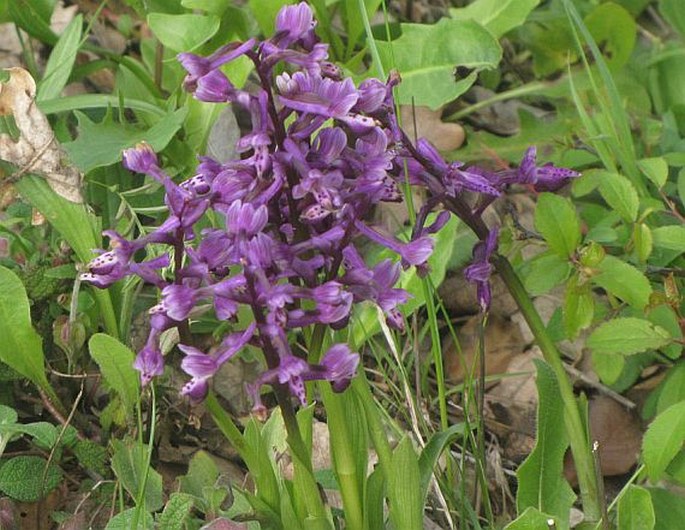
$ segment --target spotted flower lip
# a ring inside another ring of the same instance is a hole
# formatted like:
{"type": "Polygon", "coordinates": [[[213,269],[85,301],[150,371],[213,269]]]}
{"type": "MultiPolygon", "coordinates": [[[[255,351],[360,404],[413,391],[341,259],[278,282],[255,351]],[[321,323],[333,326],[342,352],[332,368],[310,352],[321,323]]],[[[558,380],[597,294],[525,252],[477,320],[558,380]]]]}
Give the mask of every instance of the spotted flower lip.
{"type": "Polygon", "coordinates": [[[557,191],[562,187],[571,179],[579,177],[580,173],[569,169],[557,167],[550,163],[540,166],[537,165],[537,147],[531,146],[525,153],[518,170],[513,179],[519,183],[532,185],[536,191],[557,191]]]}

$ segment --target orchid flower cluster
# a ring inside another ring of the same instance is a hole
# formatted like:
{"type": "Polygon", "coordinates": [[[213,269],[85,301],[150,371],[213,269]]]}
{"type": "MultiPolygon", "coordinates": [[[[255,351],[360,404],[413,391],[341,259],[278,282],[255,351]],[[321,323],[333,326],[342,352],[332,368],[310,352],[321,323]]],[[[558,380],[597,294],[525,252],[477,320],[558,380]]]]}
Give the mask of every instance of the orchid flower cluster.
{"type": "MultiPolygon", "coordinates": [[[[335,344],[314,364],[295,353],[292,341],[302,329],[314,326],[347,327],[353,306],[366,301],[380,306],[390,327],[403,331],[405,323],[399,308],[408,298],[408,293],[395,287],[402,269],[414,266],[423,275],[434,244],[430,236],[446,224],[451,212],[463,216],[476,216],[511,183],[527,183],[538,189],[555,189],[576,173],[552,166],[537,167],[534,148],[528,151],[520,168],[495,173],[445,160],[424,138],[413,144],[398,124],[392,90],[401,81],[395,73],[385,82],[370,78],[357,86],[328,60],[328,46],[318,40],[312,9],[305,2],[283,8],[277,16],[274,35],[266,41],[231,42],[206,58],[185,52],[178,58],[188,73],[183,86],[199,101],[237,104],[250,113],[252,129],[237,142],[238,159],[224,163],[202,156],[193,176],[178,184],[162,169],[155,153],[144,143],[124,152],[124,167],[157,180],[164,188],[169,217],[157,228],[133,241],[107,230],[112,249],[92,259],[81,279],[104,289],[127,275],[136,275],[161,290],[161,301],[150,310],[151,334],[135,361],[144,385],[163,372],[164,360],[159,343],[162,332],[176,326],[180,332],[183,370],[191,377],[181,392],[197,402],[207,395],[210,380],[221,366],[249,343],[263,351],[268,369],[248,388],[257,409],[263,409],[259,395],[263,384],[286,388],[304,404],[306,380],[329,380],[336,391],[344,391],[357,370],[360,357],[345,344],[335,344]],[[428,193],[409,241],[401,241],[367,222],[378,203],[403,201],[401,184],[408,178],[410,184],[424,187],[428,193]],[[225,336],[219,346],[207,354],[190,344],[188,319],[212,308],[217,319],[236,323],[241,305],[250,308],[254,322],[225,336]],[[251,92],[236,88],[221,70],[221,66],[243,55],[252,61],[260,84],[251,92]],[[385,260],[370,267],[358,249],[365,239],[388,248],[399,256],[399,261],[385,260]],[[168,245],[170,251],[147,261],[134,262],[134,254],[152,244],[168,245]],[[195,225],[211,210],[221,226],[199,230],[195,225]],[[465,190],[476,191],[481,198],[477,205],[465,207],[461,196],[465,190]],[[428,223],[429,213],[441,204],[445,208],[428,223]]],[[[495,229],[475,247],[473,264],[465,270],[468,279],[477,284],[482,307],[489,306],[490,258],[498,243],[495,229]]]]}

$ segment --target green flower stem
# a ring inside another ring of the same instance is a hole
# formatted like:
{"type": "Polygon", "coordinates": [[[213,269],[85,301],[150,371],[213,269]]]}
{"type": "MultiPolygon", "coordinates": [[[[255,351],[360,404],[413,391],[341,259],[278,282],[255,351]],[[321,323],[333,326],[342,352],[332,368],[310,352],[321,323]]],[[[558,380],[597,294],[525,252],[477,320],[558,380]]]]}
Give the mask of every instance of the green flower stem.
{"type": "Polygon", "coordinates": [[[392,452],[382,420],[377,408],[378,406],[372,393],[366,378],[362,376],[354,377],[351,386],[352,390],[356,392],[363,406],[368,424],[368,428],[371,439],[379,459],[380,465],[386,480],[388,476],[386,470],[390,468],[392,456],[392,452]]]}
{"type": "Polygon", "coordinates": [[[359,476],[360,471],[365,474],[366,470],[357,469],[350,433],[347,427],[346,417],[349,412],[343,407],[343,398],[332,391],[328,382],[322,382],[319,387],[326,408],[334,468],[338,479],[345,516],[345,528],[349,530],[363,530],[364,524],[362,492],[359,487],[360,483],[359,476]]]}
{"type": "Polygon", "coordinates": [[[518,306],[535,337],[537,343],[541,350],[546,361],[555,372],[564,406],[564,418],[568,437],[577,473],[584,513],[587,520],[596,522],[600,517],[600,506],[598,496],[598,486],[594,468],[594,464],[589,445],[589,439],[572,386],[564,369],[561,355],[556,346],[547,333],[546,328],[518,276],[507,259],[500,255],[495,255],[492,261],[518,306]]]}

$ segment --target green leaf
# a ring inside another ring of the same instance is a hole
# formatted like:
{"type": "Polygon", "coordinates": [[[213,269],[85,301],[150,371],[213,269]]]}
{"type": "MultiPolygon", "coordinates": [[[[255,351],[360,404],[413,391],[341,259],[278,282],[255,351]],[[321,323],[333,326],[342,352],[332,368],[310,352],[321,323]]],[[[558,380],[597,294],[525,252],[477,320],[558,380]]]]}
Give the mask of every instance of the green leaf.
{"type": "Polygon", "coordinates": [[[550,519],[555,519],[549,515],[544,513],[533,507],[528,507],[517,519],[508,524],[503,530],[547,530],[551,528],[556,528],[556,525],[553,526],[549,524],[550,519]]]}
{"type": "Polygon", "coordinates": [[[648,158],[637,161],[638,167],[648,179],[654,183],[658,188],[662,188],[667,181],[669,170],[667,161],[662,157],[656,157],[652,158],[648,158]]]}
{"type": "Polygon", "coordinates": [[[648,304],[652,289],[648,279],[643,273],[631,265],[614,256],[607,255],[598,266],[600,273],[592,278],[593,282],[615,296],[626,302],[637,309],[642,309],[648,304]]]}
{"type": "Polygon", "coordinates": [[[108,454],[106,448],[99,444],[87,439],[78,440],[72,449],[81,466],[88,470],[91,470],[102,475],[107,475],[109,468],[107,461],[108,454]]]}
{"type": "Polygon", "coordinates": [[[192,51],[208,40],[218,31],[220,24],[220,18],[213,15],[184,14],[174,15],[159,13],[150,13],[147,18],[148,25],[160,42],[169,49],[180,52],[187,52],[192,51]]]}
{"type": "Polygon", "coordinates": [[[159,529],[172,530],[185,530],[185,521],[193,508],[194,502],[192,495],[176,492],[172,493],[161,515],[158,520],[159,529]]]}
{"type": "Polygon", "coordinates": [[[0,265],[0,338],[0,360],[31,381],[57,400],[53,390],[49,383],[45,374],[44,357],[41,338],[32,327],[29,302],[25,289],[20,279],[10,270],[0,265]]]}
{"type": "Polygon", "coordinates": [[[654,530],[672,530],[680,527],[685,518],[685,504],[683,496],[663,488],[647,488],[651,496],[656,520],[654,530]]]}
{"type": "Polygon", "coordinates": [[[47,44],[53,45],[57,41],[57,37],[51,29],[50,24],[51,17],[57,0],[13,0],[9,2],[9,13],[12,20],[17,26],[24,30],[30,35],[47,44]]]}
{"type": "Polygon", "coordinates": [[[643,460],[650,480],[657,481],[662,477],[668,465],[682,448],[685,437],[685,400],[670,407],[656,417],[649,426],[643,438],[642,451],[643,460]]]}
{"type": "Polygon", "coordinates": [[[450,15],[456,20],[474,20],[490,31],[497,39],[512,29],[523,24],[532,10],[539,4],[541,0],[477,0],[463,8],[450,8],[450,15]]]}
{"type": "MultiPolygon", "coordinates": [[[[347,55],[350,56],[354,50],[355,46],[364,33],[364,18],[360,9],[358,0],[345,0],[342,4],[344,11],[344,19],[347,31],[347,55]]],[[[381,0],[363,0],[366,12],[366,16],[371,20],[381,4],[381,0]]]]}
{"type": "Polygon", "coordinates": [[[191,9],[199,9],[218,16],[221,16],[231,4],[231,0],[182,0],[181,5],[186,8],[191,9]]]}
{"type": "Polygon", "coordinates": [[[87,173],[96,168],[110,165],[120,161],[122,151],[144,141],[151,145],[154,151],[161,151],[171,140],[182,125],[188,112],[187,108],[183,107],[168,114],[148,130],[143,130],[127,124],[116,123],[109,113],[101,123],[92,122],[85,114],[75,111],[78,121],[79,134],[77,140],[63,145],[69,154],[71,159],[83,172],[87,173]]]}
{"type": "Polygon", "coordinates": [[[214,485],[219,475],[219,472],[216,464],[209,454],[203,450],[199,450],[191,458],[187,474],[180,478],[180,492],[191,495],[199,499],[203,499],[203,491],[205,487],[214,485]]]}
{"type": "Polygon", "coordinates": [[[539,197],[535,212],[535,227],[543,236],[552,250],[563,258],[568,258],[573,255],[580,242],[581,237],[579,221],[575,209],[569,200],[551,193],[542,193],[539,197]]]}
{"type": "Polygon", "coordinates": [[[636,254],[639,260],[643,263],[648,259],[652,252],[653,248],[653,237],[651,229],[644,223],[638,223],[634,225],[633,236],[633,240],[636,254]]]}
{"type": "Polygon", "coordinates": [[[89,342],[89,349],[91,356],[97,363],[103,376],[110,387],[118,393],[127,412],[131,413],[139,397],[140,391],[139,374],[133,367],[135,356],[131,350],[114,338],[105,334],[99,333],[92,336],[89,342]]]}
{"type": "Polygon", "coordinates": [[[680,253],[685,252],[685,226],[679,225],[672,225],[668,226],[664,226],[653,229],[652,233],[654,241],[654,245],[660,248],[676,251],[680,253]]]}
{"type": "Polygon", "coordinates": [[[619,174],[606,171],[598,171],[596,176],[600,183],[599,188],[601,195],[610,207],[618,212],[625,221],[634,222],[637,218],[639,203],[639,198],[634,186],[627,178],[619,174]]]}
{"type": "Polygon", "coordinates": [[[83,18],[79,13],[70,23],[60,37],[56,45],[53,49],[47,62],[44,75],[37,87],[36,101],[42,101],[57,98],[65,87],[70,76],[73,68],[81,41],[83,18]]]}
{"type": "Polygon", "coordinates": [[[402,36],[391,42],[376,42],[385,69],[397,68],[402,78],[402,82],[398,88],[399,103],[427,106],[435,110],[464,93],[475,82],[478,71],[495,68],[501,59],[502,50],[495,38],[484,28],[472,20],[462,21],[442,17],[439,22],[433,25],[419,24],[401,24],[402,36]],[[455,79],[455,68],[459,66],[469,68],[473,71],[462,79],[455,79]]]}
{"type": "Polygon", "coordinates": [[[596,351],[592,351],[592,362],[595,373],[599,376],[603,383],[609,385],[613,385],[618,380],[622,373],[625,365],[625,356],[615,353],[604,353],[596,351]]]}
{"type": "Polygon", "coordinates": [[[519,485],[516,502],[519,514],[529,507],[535,508],[541,512],[548,513],[558,518],[558,528],[567,530],[569,523],[569,511],[576,497],[563,475],[563,463],[568,443],[564,423],[563,404],[554,372],[546,363],[536,360],[537,376],[536,382],[539,398],[537,417],[537,434],[535,448],[518,469],[517,474],[519,485]]]}
{"type": "Polygon", "coordinates": [[[679,171],[678,175],[677,184],[678,195],[682,206],[685,207],[685,167],[679,171]]]}
{"type": "Polygon", "coordinates": [[[445,448],[458,436],[464,433],[464,425],[460,423],[452,425],[446,430],[434,433],[421,452],[419,459],[420,483],[420,489],[424,502],[427,495],[431,476],[432,476],[434,467],[445,448]]]}
{"type": "Polygon", "coordinates": [[[366,490],[364,512],[364,517],[365,521],[364,528],[370,529],[381,528],[385,527],[384,508],[385,481],[384,476],[380,467],[376,467],[366,480],[366,490]]]}
{"type": "Polygon", "coordinates": [[[520,275],[523,279],[526,289],[530,295],[535,296],[546,293],[554,287],[564,281],[568,278],[572,268],[568,260],[562,258],[554,253],[546,252],[536,256],[530,260],[524,262],[522,270],[520,275]]]}
{"type": "Polygon", "coordinates": [[[78,110],[97,109],[106,109],[110,107],[117,107],[121,104],[123,108],[144,112],[153,116],[162,117],[166,115],[165,111],[161,108],[148,102],[127,97],[122,101],[116,96],[104,94],[81,94],[81,95],[62,97],[39,102],[38,105],[42,112],[47,115],[78,110]]]}
{"type": "Polygon", "coordinates": [[[420,473],[418,460],[410,439],[405,436],[400,442],[393,453],[388,480],[388,498],[390,502],[390,518],[396,530],[415,530],[423,527],[423,499],[416,485],[420,483],[420,473]]]}
{"type": "Polygon", "coordinates": [[[602,353],[615,353],[625,355],[629,355],[652,349],[658,349],[668,344],[671,340],[670,334],[664,329],[640,318],[627,317],[625,318],[616,318],[600,325],[588,338],[586,345],[595,352],[602,353]]]}
{"type": "Polygon", "coordinates": [[[132,498],[137,499],[146,473],[148,474],[143,497],[146,511],[154,512],[163,506],[162,476],[146,464],[148,447],[138,442],[129,441],[125,443],[115,439],[112,443],[114,451],[112,458],[112,469],[132,498]]]}
{"type": "Polygon", "coordinates": [[[0,426],[11,425],[16,423],[18,419],[17,412],[13,408],[0,404],[0,426]]]}
{"type": "Polygon", "coordinates": [[[649,491],[644,488],[630,484],[618,502],[618,521],[617,530],[653,530],[655,523],[655,516],[651,498],[649,491]]]}
{"type": "MultiPolygon", "coordinates": [[[[136,512],[136,508],[132,508],[119,513],[107,523],[105,530],[133,530],[133,520],[136,512]]],[[[139,518],[137,526],[137,530],[149,530],[154,528],[154,520],[151,514],[147,512],[142,512],[139,518]]]]}
{"type": "Polygon", "coordinates": [[[587,328],[592,322],[594,315],[594,301],[588,285],[578,286],[578,274],[574,274],[569,281],[566,287],[563,310],[563,321],[567,336],[573,340],[581,330],[587,328]]]}
{"type": "Polygon", "coordinates": [[[35,502],[42,498],[49,492],[58,486],[61,480],[62,473],[60,468],[53,464],[49,465],[45,459],[37,456],[18,456],[7,461],[0,468],[0,491],[16,500],[23,502],[35,502]]]}
{"type": "Polygon", "coordinates": [[[680,33],[681,37],[685,37],[685,10],[683,10],[683,6],[681,0],[659,0],[659,9],[662,15],[673,28],[680,33]]]}
{"type": "Polygon", "coordinates": [[[585,17],[584,21],[597,44],[602,46],[607,65],[613,70],[617,70],[627,62],[631,55],[635,45],[637,30],[636,22],[629,12],[618,4],[611,2],[607,2],[599,5],[585,17]]]}

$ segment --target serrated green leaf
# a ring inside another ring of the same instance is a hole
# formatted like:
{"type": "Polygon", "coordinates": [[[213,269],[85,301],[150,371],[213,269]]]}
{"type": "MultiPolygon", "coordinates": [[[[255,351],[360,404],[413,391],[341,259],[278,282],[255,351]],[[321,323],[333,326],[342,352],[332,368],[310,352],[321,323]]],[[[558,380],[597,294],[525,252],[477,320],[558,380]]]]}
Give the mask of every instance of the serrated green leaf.
{"type": "Polygon", "coordinates": [[[477,0],[462,8],[453,8],[449,9],[451,17],[458,20],[474,20],[490,31],[497,39],[512,29],[523,24],[530,13],[540,2],[540,0],[477,0]]]}
{"type": "Polygon", "coordinates": [[[663,475],[668,465],[682,448],[685,437],[685,401],[673,405],[657,416],[649,426],[643,438],[642,453],[648,476],[653,481],[659,480],[663,475]]]}
{"type": "Polygon", "coordinates": [[[592,353],[592,362],[594,371],[600,378],[604,384],[613,385],[620,377],[625,365],[625,357],[622,355],[614,353],[605,353],[594,351],[592,353]]]}
{"type": "Polygon", "coordinates": [[[597,175],[599,182],[599,189],[602,196],[609,206],[620,214],[623,219],[629,222],[634,222],[637,218],[639,206],[639,198],[634,186],[627,178],[619,174],[606,171],[600,171],[597,175]]]}
{"type": "Polygon", "coordinates": [[[0,266],[0,338],[0,360],[31,381],[57,400],[54,392],[45,375],[44,358],[41,338],[32,327],[29,302],[23,284],[17,275],[7,268],[0,266]]]}
{"type": "Polygon", "coordinates": [[[405,436],[400,442],[393,453],[388,480],[388,496],[390,503],[390,519],[397,530],[415,530],[423,527],[423,502],[421,494],[416,486],[420,480],[420,473],[418,459],[409,438],[405,436]]]}
{"type": "Polygon", "coordinates": [[[193,508],[194,502],[192,495],[176,492],[172,493],[162,513],[158,520],[159,529],[172,530],[184,530],[185,526],[185,521],[193,508]]]}
{"type": "Polygon", "coordinates": [[[534,257],[530,260],[524,262],[522,274],[520,275],[523,279],[526,289],[530,295],[535,296],[546,293],[554,287],[567,279],[572,269],[571,265],[567,260],[562,258],[555,253],[544,253],[534,257]]]}
{"type": "Polygon", "coordinates": [[[616,318],[600,325],[588,338],[586,345],[596,352],[614,354],[629,355],[652,349],[657,349],[666,345],[672,340],[668,331],[645,320],[632,317],[616,318]]]}
{"type": "Polygon", "coordinates": [[[162,477],[158,472],[146,465],[148,447],[138,442],[129,441],[125,443],[119,440],[112,440],[114,451],[112,458],[112,469],[126,490],[133,498],[137,499],[146,473],[148,474],[143,497],[145,511],[154,512],[163,506],[162,477]]]}
{"type": "Polygon", "coordinates": [[[617,530],[653,530],[655,523],[655,516],[651,498],[649,491],[641,487],[630,484],[619,500],[617,509],[618,521],[617,530]]]}
{"type": "Polygon", "coordinates": [[[443,18],[434,25],[418,24],[401,24],[402,36],[391,42],[376,42],[385,69],[397,68],[402,78],[402,82],[398,88],[398,99],[401,104],[415,104],[436,109],[461,95],[475,82],[478,70],[496,68],[501,59],[502,51],[498,42],[486,29],[471,20],[461,21],[448,18],[443,18]],[[455,79],[455,69],[458,65],[472,69],[472,73],[461,79],[455,79]]]}
{"type": "Polygon", "coordinates": [[[109,113],[101,123],[92,122],[85,114],[75,111],[79,124],[79,134],[77,140],[63,145],[73,162],[85,173],[97,168],[113,164],[121,160],[121,154],[124,149],[132,147],[141,142],[145,141],[156,151],[160,151],[167,146],[176,133],[182,126],[188,111],[186,106],[169,113],[147,131],[130,125],[115,122],[109,113]]]}
{"type": "Polygon", "coordinates": [[[43,497],[60,483],[62,474],[60,468],[53,464],[48,465],[46,460],[37,456],[18,456],[7,461],[0,468],[0,491],[16,500],[23,502],[35,502],[43,497]]]}
{"type": "MultiPolygon", "coordinates": [[[[107,523],[105,530],[133,530],[133,520],[136,512],[136,508],[132,508],[119,513],[107,523]]],[[[137,526],[137,530],[149,530],[154,528],[154,520],[151,514],[146,512],[142,512],[139,517],[137,526]]]]}
{"type": "Polygon", "coordinates": [[[579,221],[575,209],[569,200],[551,193],[543,193],[539,196],[535,211],[535,227],[543,236],[551,249],[561,257],[566,258],[572,256],[579,244],[581,237],[579,221]]]}
{"type": "Polygon", "coordinates": [[[99,333],[92,336],[89,342],[89,349],[91,356],[97,363],[103,376],[111,388],[118,393],[127,412],[131,413],[138,399],[140,392],[139,373],[133,368],[133,364],[135,356],[133,352],[116,339],[106,334],[99,333]]]}
{"type": "Polygon", "coordinates": [[[638,161],[638,167],[648,179],[654,183],[658,188],[662,188],[667,181],[669,170],[667,161],[662,157],[656,157],[652,158],[647,158],[638,161]]]}
{"type": "Polygon", "coordinates": [[[642,309],[648,304],[652,290],[650,283],[646,276],[636,268],[616,257],[607,255],[597,268],[601,272],[591,279],[594,283],[637,309],[642,309]]]}
{"type": "Polygon", "coordinates": [[[563,475],[563,463],[568,443],[564,423],[563,401],[560,396],[557,380],[551,368],[543,361],[535,361],[537,372],[536,383],[539,397],[536,444],[532,452],[520,466],[517,472],[519,487],[517,493],[517,509],[519,513],[530,507],[555,516],[559,529],[567,529],[569,525],[569,512],[576,496],[563,475]]]}
{"type": "Polygon", "coordinates": [[[44,76],[38,84],[37,89],[36,101],[43,101],[58,97],[66,85],[72,71],[81,41],[83,18],[79,13],[70,23],[64,31],[51,53],[46,65],[44,76]]]}
{"type": "Polygon", "coordinates": [[[32,437],[35,444],[40,447],[46,450],[49,450],[53,448],[57,441],[61,428],[58,427],[47,422],[36,422],[34,423],[17,425],[17,431],[32,437]]]}
{"type": "Polygon", "coordinates": [[[655,246],[669,250],[680,252],[680,253],[685,252],[685,226],[677,225],[671,225],[669,226],[664,226],[653,229],[652,233],[655,246]]]}
{"type": "Polygon", "coordinates": [[[83,440],[78,440],[72,449],[81,466],[87,470],[91,470],[102,475],[106,475],[110,466],[106,465],[107,459],[107,449],[101,445],[89,440],[85,439],[83,440]]]}
{"type": "Polygon", "coordinates": [[[218,31],[220,24],[220,18],[214,15],[183,14],[173,15],[161,13],[150,13],[147,18],[148,25],[160,42],[169,49],[179,52],[187,52],[192,51],[208,40],[218,31]]]}

